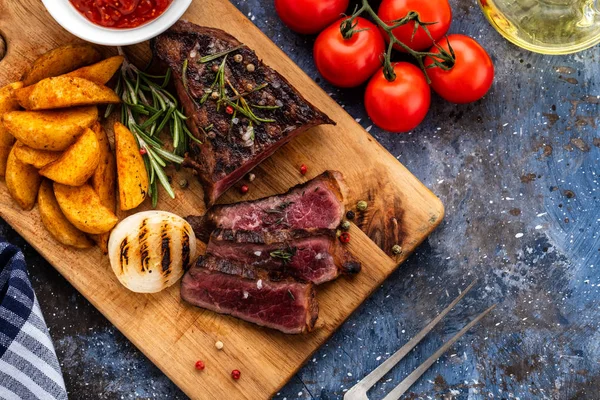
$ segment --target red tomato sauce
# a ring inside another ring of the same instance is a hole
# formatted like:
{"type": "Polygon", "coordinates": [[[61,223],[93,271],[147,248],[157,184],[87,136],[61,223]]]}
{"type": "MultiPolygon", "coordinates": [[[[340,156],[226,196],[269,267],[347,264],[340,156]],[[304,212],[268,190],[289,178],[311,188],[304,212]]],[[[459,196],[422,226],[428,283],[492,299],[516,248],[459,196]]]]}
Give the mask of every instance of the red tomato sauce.
{"type": "Polygon", "coordinates": [[[85,17],[93,23],[104,27],[124,29],[138,27],[160,16],[169,6],[173,0],[70,0],[71,4],[85,17]]]}

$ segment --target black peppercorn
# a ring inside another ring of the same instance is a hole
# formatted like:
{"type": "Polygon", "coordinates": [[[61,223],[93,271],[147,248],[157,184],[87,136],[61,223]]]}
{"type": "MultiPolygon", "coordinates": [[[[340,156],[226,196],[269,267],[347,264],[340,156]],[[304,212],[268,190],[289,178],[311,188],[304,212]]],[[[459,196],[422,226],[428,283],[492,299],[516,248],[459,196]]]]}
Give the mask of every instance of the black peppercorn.
{"type": "Polygon", "coordinates": [[[353,220],[355,217],[355,212],[351,210],[349,210],[346,214],[346,218],[349,220],[353,220]]]}

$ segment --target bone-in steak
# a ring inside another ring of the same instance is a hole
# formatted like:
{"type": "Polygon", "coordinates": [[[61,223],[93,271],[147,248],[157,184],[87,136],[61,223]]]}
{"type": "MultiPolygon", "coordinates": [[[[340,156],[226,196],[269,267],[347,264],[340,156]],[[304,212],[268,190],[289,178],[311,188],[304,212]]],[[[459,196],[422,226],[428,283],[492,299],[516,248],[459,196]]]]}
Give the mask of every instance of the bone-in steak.
{"type": "Polygon", "coordinates": [[[218,259],[210,256],[201,258],[184,276],[181,282],[181,295],[182,299],[194,305],[220,313],[230,315],[263,326],[279,330],[285,333],[296,334],[312,330],[318,316],[318,306],[315,296],[314,286],[309,283],[303,283],[292,280],[272,281],[266,276],[254,270],[245,270],[243,265],[228,260],[218,259]]]}
{"type": "Polygon", "coordinates": [[[206,206],[212,205],[219,196],[249,171],[297,135],[317,125],[333,123],[329,118],[305,100],[282,76],[259,60],[254,52],[232,36],[218,29],[202,27],[187,22],[179,21],[167,31],[153,40],[151,44],[154,55],[172,70],[177,91],[188,117],[187,124],[191,131],[203,144],[191,140],[189,157],[183,163],[195,170],[203,186],[206,206]],[[212,55],[210,60],[202,59],[212,55]]]}
{"type": "Polygon", "coordinates": [[[335,279],[342,273],[352,274],[360,272],[361,264],[353,260],[336,237],[335,231],[327,229],[266,232],[237,231],[217,229],[211,236],[206,252],[219,258],[231,260],[245,264],[249,268],[254,267],[267,270],[271,279],[279,279],[286,276],[291,276],[299,280],[320,284],[335,279]]]}
{"type": "Polygon", "coordinates": [[[191,216],[187,218],[193,228],[196,235],[200,240],[207,242],[212,231],[217,228],[243,231],[264,232],[276,232],[281,230],[310,229],[335,229],[341,222],[345,212],[344,199],[346,189],[341,173],[334,171],[327,171],[312,180],[291,189],[286,193],[252,201],[214,207],[201,217],[191,216]]]}

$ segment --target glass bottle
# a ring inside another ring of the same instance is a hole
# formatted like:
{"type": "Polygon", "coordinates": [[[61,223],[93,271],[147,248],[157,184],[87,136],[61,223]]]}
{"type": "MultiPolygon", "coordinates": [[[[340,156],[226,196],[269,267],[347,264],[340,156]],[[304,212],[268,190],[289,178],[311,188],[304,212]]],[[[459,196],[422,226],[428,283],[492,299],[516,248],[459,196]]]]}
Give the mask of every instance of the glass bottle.
{"type": "Polygon", "coordinates": [[[484,13],[494,28],[507,39],[513,43],[528,50],[545,54],[566,54],[580,51],[600,43],[600,17],[599,0],[478,0],[484,13]]]}

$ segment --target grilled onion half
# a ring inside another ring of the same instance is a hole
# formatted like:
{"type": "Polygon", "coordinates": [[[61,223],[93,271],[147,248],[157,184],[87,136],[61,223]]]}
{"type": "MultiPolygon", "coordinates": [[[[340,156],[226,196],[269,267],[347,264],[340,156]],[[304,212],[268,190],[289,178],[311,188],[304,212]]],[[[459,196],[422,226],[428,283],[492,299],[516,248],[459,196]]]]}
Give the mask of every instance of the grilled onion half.
{"type": "Polygon", "coordinates": [[[179,280],[195,256],[196,248],[196,238],[191,226],[182,218],[172,213],[161,211],[148,211],[135,214],[121,221],[113,230],[110,236],[108,247],[111,266],[119,281],[131,291],[142,293],[153,293],[158,292],[172,285],[179,280]]]}

